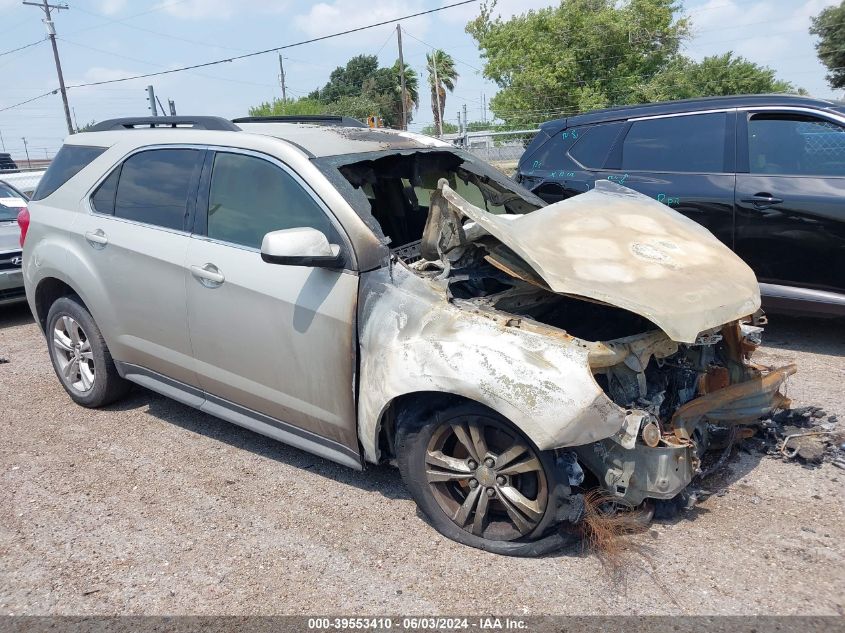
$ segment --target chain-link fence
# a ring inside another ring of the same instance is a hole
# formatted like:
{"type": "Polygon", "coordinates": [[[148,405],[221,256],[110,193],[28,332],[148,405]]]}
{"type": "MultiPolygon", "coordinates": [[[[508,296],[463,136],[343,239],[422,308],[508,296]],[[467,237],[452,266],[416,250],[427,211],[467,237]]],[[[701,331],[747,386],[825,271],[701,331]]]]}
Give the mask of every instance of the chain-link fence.
{"type": "Polygon", "coordinates": [[[43,168],[31,169],[24,168],[11,171],[6,171],[0,170],[0,180],[8,183],[26,195],[31,196],[38,184],[45,171],[43,168]]]}
{"type": "Polygon", "coordinates": [[[468,132],[464,134],[452,134],[444,135],[443,139],[451,142],[469,151],[483,160],[490,163],[508,175],[512,175],[516,170],[518,162],[528,144],[534,137],[538,131],[537,129],[525,130],[500,131],[492,130],[468,132]]]}

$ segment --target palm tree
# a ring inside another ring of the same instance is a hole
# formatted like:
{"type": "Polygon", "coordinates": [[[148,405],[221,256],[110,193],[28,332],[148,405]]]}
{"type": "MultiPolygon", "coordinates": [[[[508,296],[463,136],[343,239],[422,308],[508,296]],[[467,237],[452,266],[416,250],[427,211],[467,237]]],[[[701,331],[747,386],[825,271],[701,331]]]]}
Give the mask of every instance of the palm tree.
{"type": "MultiPolygon", "coordinates": [[[[411,68],[408,64],[404,65],[405,85],[406,91],[404,104],[407,122],[411,120],[411,112],[417,108],[419,101],[419,82],[417,72],[411,68]]],[[[393,70],[396,80],[396,89],[398,93],[398,104],[397,102],[398,119],[401,124],[401,104],[402,100],[401,91],[401,78],[399,60],[397,59],[394,65],[393,70]]]]}
{"type": "Polygon", "coordinates": [[[442,115],[445,110],[446,96],[446,90],[452,92],[459,75],[455,68],[454,59],[440,48],[426,55],[429,86],[431,87],[431,104],[435,125],[438,135],[442,135],[442,115]]]}

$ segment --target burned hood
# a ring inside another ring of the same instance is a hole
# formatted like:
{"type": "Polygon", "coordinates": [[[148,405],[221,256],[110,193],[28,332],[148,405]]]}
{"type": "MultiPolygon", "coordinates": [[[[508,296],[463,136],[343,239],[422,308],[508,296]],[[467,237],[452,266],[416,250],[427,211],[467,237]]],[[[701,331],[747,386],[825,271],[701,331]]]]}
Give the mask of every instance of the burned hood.
{"type": "Polygon", "coordinates": [[[755,312],[760,306],[759,288],[755,275],[745,263],[703,227],[653,199],[606,180],[598,180],[593,190],[524,215],[493,215],[467,202],[444,183],[440,187],[443,196],[450,205],[516,254],[552,291],[600,301],[638,314],[650,320],[677,342],[693,343],[699,333],[755,312]]]}

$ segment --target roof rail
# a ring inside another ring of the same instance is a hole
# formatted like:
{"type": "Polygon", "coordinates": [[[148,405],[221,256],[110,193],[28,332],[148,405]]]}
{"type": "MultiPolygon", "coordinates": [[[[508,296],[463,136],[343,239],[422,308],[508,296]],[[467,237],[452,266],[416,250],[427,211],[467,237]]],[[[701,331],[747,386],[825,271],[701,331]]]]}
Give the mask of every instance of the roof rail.
{"type": "Polygon", "coordinates": [[[272,116],[253,116],[237,118],[232,120],[233,123],[308,123],[317,125],[351,127],[368,127],[364,123],[357,119],[348,116],[332,115],[274,115],[272,116]]]}
{"type": "Polygon", "coordinates": [[[93,132],[153,128],[190,128],[204,130],[240,131],[240,128],[230,121],[221,117],[209,116],[152,116],[148,117],[133,117],[110,119],[97,123],[87,131],[93,132]]]}

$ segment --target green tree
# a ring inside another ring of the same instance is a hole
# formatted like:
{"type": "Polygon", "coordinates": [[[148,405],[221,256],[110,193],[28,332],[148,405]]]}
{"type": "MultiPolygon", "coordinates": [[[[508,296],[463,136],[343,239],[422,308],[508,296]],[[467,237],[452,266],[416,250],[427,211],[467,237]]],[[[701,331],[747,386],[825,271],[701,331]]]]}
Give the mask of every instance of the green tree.
{"type": "Polygon", "coordinates": [[[97,122],[96,121],[92,119],[90,122],[82,126],[81,128],[79,127],[76,128],[76,133],[80,133],[89,131],[91,129],[95,126],[97,122]]]}
{"type": "MultiPolygon", "coordinates": [[[[418,108],[419,98],[419,77],[416,71],[406,63],[404,67],[405,83],[406,87],[405,108],[407,122],[411,123],[412,112],[418,108]]],[[[397,79],[396,89],[400,98],[401,104],[401,74],[399,60],[397,59],[391,70],[397,79]]],[[[401,119],[401,110],[400,112],[400,121],[401,119]]]]}
{"type": "MultiPolygon", "coordinates": [[[[452,134],[456,133],[460,130],[457,125],[444,120],[442,123],[442,134],[452,134]]],[[[441,133],[434,124],[424,126],[420,133],[431,136],[435,136],[441,133]]]]}
{"type": "Polygon", "coordinates": [[[506,21],[494,16],[494,1],[482,3],[480,15],[467,25],[466,31],[476,39],[485,60],[484,75],[499,85],[500,90],[490,103],[493,114],[509,123],[518,122],[528,125],[553,115],[560,115],[629,101],[633,89],[654,76],[676,58],[680,44],[690,36],[688,19],[676,17],[680,7],[675,0],[629,0],[621,4],[616,0],[564,0],[557,6],[525,13],[506,21]]]}
{"type": "Polygon", "coordinates": [[[832,88],[845,88],[845,0],[838,6],[832,6],[825,9],[811,21],[810,33],[819,37],[816,48],[819,59],[828,69],[827,80],[832,88]]]}
{"type": "Polygon", "coordinates": [[[696,62],[679,54],[679,45],[689,37],[690,22],[679,15],[680,5],[674,0],[562,0],[559,6],[527,13],[505,21],[493,17],[494,1],[482,4],[480,15],[467,25],[467,30],[478,42],[485,60],[484,74],[498,84],[502,90],[490,101],[494,114],[508,125],[531,125],[545,119],[607,106],[705,96],[774,92],[804,92],[788,82],[779,80],[772,69],[755,64],[730,52],[696,62]]]}
{"type": "Polygon", "coordinates": [[[305,115],[313,115],[326,114],[326,105],[319,100],[305,97],[296,100],[290,99],[284,101],[280,99],[275,99],[271,102],[264,102],[257,106],[250,107],[248,111],[251,116],[305,115]]]}
{"type": "MultiPolygon", "coordinates": [[[[380,112],[386,126],[391,127],[401,127],[402,117],[402,102],[401,77],[398,59],[391,68],[380,68],[364,83],[363,90],[364,94],[381,105],[380,112]]],[[[410,66],[405,65],[406,98],[405,103],[406,120],[410,124],[419,99],[419,82],[417,73],[410,66]]]]}
{"type": "Polygon", "coordinates": [[[363,95],[343,96],[335,101],[324,105],[324,114],[347,116],[366,122],[367,117],[373,115],[378,115],[382,106],[379,102],[374,100],[370,96],[362,94],[363,95]]]}
{"type": "Polygon", "coordinates": [[[634,87],[631,94],[632,100],[642,102],[649,102],[698,97],[743,94],[805,92],[786,81],[778,80],[773,69],[758,65],[740,56],[735,57],[731,51],[722,55],[710,56],[698,63],[681,55],[646,82],[634,87]]]}
{"type": "Polygon", "coordinates": [[[357,55],[349,60],[345,66],[335,68],[332,72],[328,81],[323,88],[314,91],[307,96],[310,98],[326,102],[334,101],[344,96],[362,95],[364,83],[378,71],[378,58],[374,55],[357,55]]]}
{"type": "Polygon", "coordinates": [[[446,91],[452,92],[459,76],[453,58],[442,50],[438,49],[426,55],[428,82],[431,89],[431,106],[434,119],[434,125],[438,135],[443,134],[442,123],[442,115],[445,111],[446,97],[446,91]]]}
{"type": "MultiPolygon", "coordinates": [[[[371,115],[380,116],[388,127],[400,127],[402,118],[402,94],[398,59],[392,67],[379,68],[377,56],[372,55],[357,55],[349,60],[345,66],[338,66],[330,75],[329,80],[323,87],[313,91],[306,98],[285,103],[277,102],[263,104],[249,110],[269,114],[339,114],[361,119],[371,115]]],[[[419,82],[417,73],[407,64],[405,70],[406,90],[405,109],[408,123],[410,122],[419,100],[419,82]]]]}

